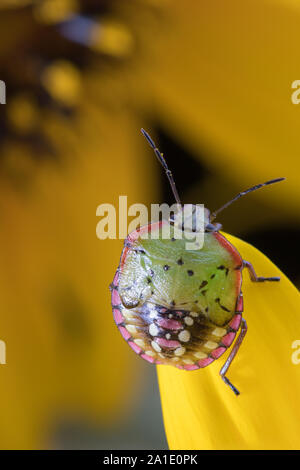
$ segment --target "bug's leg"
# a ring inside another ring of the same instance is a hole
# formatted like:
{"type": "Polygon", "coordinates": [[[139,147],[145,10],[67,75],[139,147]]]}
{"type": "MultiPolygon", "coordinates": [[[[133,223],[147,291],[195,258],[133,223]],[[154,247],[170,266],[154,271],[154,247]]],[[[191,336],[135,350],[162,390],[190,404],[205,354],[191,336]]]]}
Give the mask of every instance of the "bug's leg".
{"type": "Polygon", "coordinates": [[[223,380],[231,389],[236,395],[239,395],[240,393],[236,388],[225,375],[227,372],[233,360],[236,355],[243,340],[246,334],[247,330],[247,325],[246,320],[242,318],[241,323],[241,330],[239,335],[233,347],[229,356],[220,371],[220,374],[223,380]]]}
{"type": "Polygon", "coordinates": [[[249,262],[244,260],[243,262],[243,266],[244,268],[246,267],[249,271],[250,277],[253,282],[257,282],[274,281],[280,281],[280,277],[263,277],[257,276],[257,275],[252,264],[249,262]]]}

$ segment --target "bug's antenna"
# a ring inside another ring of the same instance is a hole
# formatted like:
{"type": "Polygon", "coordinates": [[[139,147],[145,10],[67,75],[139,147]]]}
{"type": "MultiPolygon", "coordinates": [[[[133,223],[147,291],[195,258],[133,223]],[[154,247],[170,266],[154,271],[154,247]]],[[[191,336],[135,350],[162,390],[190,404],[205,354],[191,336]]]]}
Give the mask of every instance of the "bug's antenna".
{"type": "Polygon", "coordinates": [[[280,182],[281,181],[285,180],[285,178],[278,178],[266,182],[261,184],[256,185],[238,194],[231,200],[225,204],[220,208],[212,213],[210,219],[211,221],[215,219],[217,214],[224,210],[226,208],[234,202],[243,196],[251,192],[259,189],[264,186],[280,182]]]}
{"type": "Polygon", "coordinates": [[[163,156],[163,155],[156,146],[154,142],[148,133],[142,128],[141,131],[144,136],[155,153],[159,161],[163,167],[165,171],[167,176],[173,193],[177,204],[183,205],[182,204],[178,194],[174,179],[172,173],[169,169],[167,164],[163,156]]]}

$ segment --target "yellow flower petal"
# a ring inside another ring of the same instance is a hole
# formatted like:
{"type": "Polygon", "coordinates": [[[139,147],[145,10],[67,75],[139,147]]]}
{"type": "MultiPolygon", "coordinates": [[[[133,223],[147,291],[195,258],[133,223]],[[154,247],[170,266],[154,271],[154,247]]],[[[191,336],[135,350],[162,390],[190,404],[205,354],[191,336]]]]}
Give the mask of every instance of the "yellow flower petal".
{"type": "MultiPolygon", "coordinates": [[[[227,356],[221,358],[202,370],[188,372],[166,366],[158,366],[158,373],[164,419],[168,441],[171,449],[300,449],[300,419],[299,395],[300,391],[300,364],[296,364],[296,340],[300,340],[300,293],[269,259],[252,246],[232,236],[225,235],[237,248],[243,257],[252,263],[257,273],[263,276],[281,276],[280,283],[252,283],[245,269],[243,274],[244,316],[248,325],[248,332],[242,345],[228,372],[228,377],[241,393],[238,397],[224,383],[218,373],[227,356]]],[[[282,249],[292,249],[292,247],[282,247],[282,249]]]]}

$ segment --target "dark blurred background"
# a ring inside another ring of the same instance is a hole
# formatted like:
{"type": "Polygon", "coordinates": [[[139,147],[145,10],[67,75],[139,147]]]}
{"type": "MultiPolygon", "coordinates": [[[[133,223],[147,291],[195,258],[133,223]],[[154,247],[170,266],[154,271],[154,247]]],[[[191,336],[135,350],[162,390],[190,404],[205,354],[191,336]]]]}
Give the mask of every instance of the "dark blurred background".
{"type": "Polygon", "coordinates": [[[7,345],[7,365],[0,365],[0,448],[27,448],[166,449],[155,368],[138,359],[121,338],[113,322],[108,287],[119,261],[123,241],[96,239],[96,207],[103,202],[118,205],[118,195],[128,195],[128,204],[174,202],[165,176],[140,133],[141,126],[149,131],[168,160],[184,203],[203,203],[213,211],[246,187],[284,175],[288,181],[252,194],[228,208],[219,218],[225,230],[253,244],[268,256],[298,285],[300,281],[298,247],[300,225],[299,212],[299,108],[291,100],[291,83],[300,77],[299,27],[300,9],[295,2],[258,0],[202,2],[172,0],[0,0],[0,79],[6,83],[6,103],[0,107],[0,337],[7,345]]]}

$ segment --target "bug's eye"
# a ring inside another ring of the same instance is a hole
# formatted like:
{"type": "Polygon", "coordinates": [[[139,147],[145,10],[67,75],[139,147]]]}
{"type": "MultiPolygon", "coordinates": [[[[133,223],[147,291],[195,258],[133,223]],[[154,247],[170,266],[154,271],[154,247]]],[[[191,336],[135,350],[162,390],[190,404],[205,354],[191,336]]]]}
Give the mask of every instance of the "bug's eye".
{"type": "Polygon", "coordinates": [[[137,307],[139,304],[139,299],[133,298],[125,294],[121,291],[119,295],[122,303],[125,308],[130,309],[137,307]]]}

